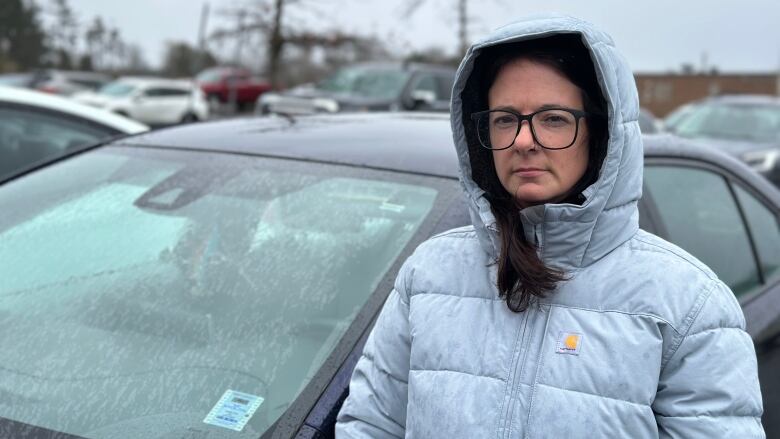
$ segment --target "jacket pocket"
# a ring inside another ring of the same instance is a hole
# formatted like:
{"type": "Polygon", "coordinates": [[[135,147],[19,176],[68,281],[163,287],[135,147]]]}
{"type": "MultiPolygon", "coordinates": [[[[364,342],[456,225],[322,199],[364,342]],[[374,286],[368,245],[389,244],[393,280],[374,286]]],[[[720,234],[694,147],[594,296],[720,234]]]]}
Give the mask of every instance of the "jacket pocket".
{"type": "Polygon", "coordinates": [[[639,404],[650,405],[654,398],[659,380],[663,343],[658,319],[652,316],[625,313],[618,311],[604,311],[563,307],[552,304],[540,356],[542,363],[536,380],[538,384],[639,404]]]}
{"type": "Polygon", "coordinates": [[[601,311],[551,305],[539,359],[539,366],[534,385],[526,437],[564,437],[571,438],[612,437],[631,437],[635,438],[658,437],[657,427],[651,405],[657,390],[663,346],[658,320],[652,316],[632,314],[616,311],[601,311]]]}

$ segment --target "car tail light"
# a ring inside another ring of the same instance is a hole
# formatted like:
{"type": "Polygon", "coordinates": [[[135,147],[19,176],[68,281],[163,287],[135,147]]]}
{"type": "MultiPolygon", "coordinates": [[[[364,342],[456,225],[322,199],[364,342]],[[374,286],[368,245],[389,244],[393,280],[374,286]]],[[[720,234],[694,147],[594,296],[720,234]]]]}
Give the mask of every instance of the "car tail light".
{"type": "Polygon", "coordinates": [[[37,90],[42,92],[54,94],[59,94],[60,90],[57,88],[53,86],[41,86],[37,88],[37,90]]]}

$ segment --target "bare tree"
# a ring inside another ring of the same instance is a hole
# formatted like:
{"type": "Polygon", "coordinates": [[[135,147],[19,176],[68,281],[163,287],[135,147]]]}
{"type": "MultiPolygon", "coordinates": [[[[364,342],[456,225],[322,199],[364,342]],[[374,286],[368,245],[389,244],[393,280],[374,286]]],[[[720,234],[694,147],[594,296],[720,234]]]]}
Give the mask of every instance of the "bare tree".
{"type": "Polygon", "coordinates": [[[66,0],[51,0],[51,7],[45,11],[54,18],[55,25],[48,33],[49,37],[52,41],[51,47],[54,51],[55,63],[61,68],[71,69],[76,61],[77,49],[77,38],[79,31],[78,21],[76,15],[66,0]]]}
{"type": "Polygon", "coordinates": [[[138,46],[127,42],[122,36],[119,29],[106,26],[101,16],[95,16],[85,30],[83,36],[85,49],[79,63],[83,68],[90,67],[96,70],[111,71],[115,74],[121,72],[142,72],[148,70],[148,66],[143,57],[142,52],[138,46]]]}
{"type": "MultiPolygon", "coordinates": [[[[469,0],[447,0],[453,2],[457,11],[457,20],[458,24],[457,28],[459,57],[464,55],[469,46],[469,41],[468,30],[469,24],[472,19],[469,15],[468,8],[469,0]]],[[[417,11],[427,0],[408,0],[401,15],[405,20],[414,15],[417,11]]],[[[502,0],[501,3],[507,6],[505,1],[502,0]]]]}
{"type": "Polygon", "coordinates": [[[103,45],[107,30],[100,16],[96,16],[84,33],[84,37],[86,44],[86,51],[90,61],[90,65],[94,68],[98,68],[103,66],[103,56],[105,52],[103,45]]]}
{"type": "Polygon", "coordinates": [[[210,34],[209,40],[218,44],[226,39],[234,42],[235,48],[233,63],[241,64],[244,46],[257,47],[263,47],[263,57],[265,61],[265,72],[273,87],[280,85],[280,78],[281,60],[286,47],[299,41],[301,35],[310,33],[297,31],[301,26],[296,26],[290,16],[292,12],[303,12],[324,16],[321,12],[322,2],[317,3],[312,0],[252,0],[222,11],[222,15],[226,17],[233,22],[232,26],[224,27],[216,30],[210,34]]]}

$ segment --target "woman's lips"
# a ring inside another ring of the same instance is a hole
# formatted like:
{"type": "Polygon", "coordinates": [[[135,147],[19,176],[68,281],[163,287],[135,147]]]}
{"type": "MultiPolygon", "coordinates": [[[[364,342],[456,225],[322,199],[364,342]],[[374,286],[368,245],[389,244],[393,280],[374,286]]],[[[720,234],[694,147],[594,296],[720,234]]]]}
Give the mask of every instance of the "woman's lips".
{"type": "Polygon", "coordinates": [[[513,171],[513,174],[523,177],[528,178],[537,177],[541,175],[547,171],[539,168],[520,168],[513,171]]]}

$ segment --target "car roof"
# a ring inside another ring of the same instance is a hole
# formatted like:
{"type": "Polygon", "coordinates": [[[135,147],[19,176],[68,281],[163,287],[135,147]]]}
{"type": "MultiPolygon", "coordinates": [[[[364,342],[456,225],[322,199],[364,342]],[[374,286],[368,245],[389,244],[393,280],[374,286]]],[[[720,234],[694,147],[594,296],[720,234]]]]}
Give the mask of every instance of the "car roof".
{"type": "Polygon", "coordinates": [[[685,159],[708,163],[717,167],[727,169],[738,176],[752,187],[760,190],[765,196],[769,198],[775,206],[780,206],[780,190],[751,168],[747,164],[718,148],[711,147],[706,140],[683,138],[670,133],[643,135],[644,153],[645,159],[685,159]]]}
{"type": "Polygon", "coordinates": [[[40,70],[37,72],[43,74],[47,74],[61,75],[68,78],[87,78],[91,79],[104,80],[106,81],[111,80],[111,76],[102,73],[86,71],[65,70],[51,69],[46,70],[40,70]]]}
{"type": "Polygon", "coordinates": [[[156,86],[172,87],[187,88],[191,88],[193,85],[192,81],[183,79],[175,79],[152,77],[139,77],[127,76],[125,77],[121,77],[115,80],[115,82],[119,82],[126,83],[141,87],[156,86]]]}
{"type": "Polygon", "coordinates": [[[771,95],[749,94],[744,94],[740,95],[723,95],[706,98],[703,102],[710,103],[719,103],[739,105],[769,105],[780,106],[780,97],[771,95]]]}
{"type": "MultiPolygon", "coordinates": [[[[115,144],[163,147],[311,160],[457,178],[458,174],[458,161],[454,150],[448,115],[440,113],[396,112],[392,113],[362,113],[327,115],[250,117],[208,122],[165,128],[117,140],[115,144]]],[[[763,179],[738,160],[714,148],[708,147],[705,141],[685,139],[668,134],[643,136],[645,158],[685,158],[707,162],[745,176],[753,185],[764,186],[763,179]]]]}
{"type": "Polygon", "coordinates": [[[91,121],[98,124],[110,127],[126,134],[133,134],[148,131],[147,126],[122,116],[103,110],[82,104],[66,98],[36,91],[6,86],[0,86],[0,102],[37,107],[52,111],[64,113],[91,121]]]}
{"type": "Polygon", "coordinates": [[[456,177],[458,165],[453,149],[447,114],[393,113],[369,113],[289,117],[279,116],[240,118],[165,128],[137,136],[130,137],[119,143],[140,145],[217,151],[320,161],[450,177],[456,177]]]}

